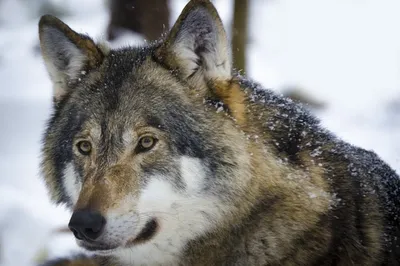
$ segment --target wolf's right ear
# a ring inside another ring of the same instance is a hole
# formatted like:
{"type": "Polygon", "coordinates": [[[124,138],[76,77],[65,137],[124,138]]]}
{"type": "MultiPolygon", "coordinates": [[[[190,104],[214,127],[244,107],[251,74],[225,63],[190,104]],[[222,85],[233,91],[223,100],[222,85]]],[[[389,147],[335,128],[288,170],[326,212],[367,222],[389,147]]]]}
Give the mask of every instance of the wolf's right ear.
{"type": "Polygon", "coordinates": [[[41,50],[46,67],[54,86],[54,98],[57,103],[70,89],[70,84],[80,76],[84,72],[99,66],[102,62],[104,58],[103,53],[90,37],[75,32],[60,20],[50,15],[41,16],[39,23],[39,34],[41,50]]]}

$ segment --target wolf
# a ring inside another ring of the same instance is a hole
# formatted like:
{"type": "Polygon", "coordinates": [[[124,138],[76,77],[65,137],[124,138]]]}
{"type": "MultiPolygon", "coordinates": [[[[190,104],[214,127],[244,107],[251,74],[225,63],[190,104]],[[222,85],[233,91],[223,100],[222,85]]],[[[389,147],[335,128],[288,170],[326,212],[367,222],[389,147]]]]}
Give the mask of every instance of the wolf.
{"type": "Polygon", "coordinates": [[[95,43],[88,35],[79,34],[55,17],[46,14],[39,21],[39,33],[42,55],[54,88],[54,107],[44,135],[41,167],[43,176],[53,201],[67,206],[72,212],[69,226],[79,246],[90,252],[86,255],[49,261],[44,265],[117,265],[400,265],[400,181],[398,175],[373,152],[356,147],[344,142],[319,125],[319,121],[302,106],[234,72],[229,42],[220,17],[209,0],[192,0],[186,6],[168,34],[156,42],[139,47],[109,49],[105,43],[95,43]]]}

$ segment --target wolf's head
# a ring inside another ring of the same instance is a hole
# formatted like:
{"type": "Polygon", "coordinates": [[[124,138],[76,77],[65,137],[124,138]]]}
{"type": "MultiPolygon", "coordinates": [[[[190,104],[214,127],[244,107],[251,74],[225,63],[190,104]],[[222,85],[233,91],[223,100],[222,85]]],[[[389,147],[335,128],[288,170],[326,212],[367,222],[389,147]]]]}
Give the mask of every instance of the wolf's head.
{"type": "MultiPolygon", "coordinates": [[[[66,204],[74,211],[69,225],[80,245],[90,250],[106,253],[112,250],[138,250],[142,256],[156,256],[153,250],[161,250],[173,257],[188,241],[213,229],[220,222],[222,216],[226,220],[233,216],[250,175],[245,137],[226,113],[217,111],[207,103],[222,100],[240,106],[240,91],[214,84],[228,84],[231,78],[231,60],[229,44],[221,21],[214,7],[207,1],[196,0],[188,4],[169,34],[164,40],[150,46],[112,50],[97,44],[89,37],[75,32],[59,20],[50,16],[42,17],[39,24],[40,41],[44,60],[54,86],[54,113],[48,125],[44,140],[42,168],[45,179],[54,201],[66,204]]],[[[235,114],[239,120],[241,108],[235,114]]]]}

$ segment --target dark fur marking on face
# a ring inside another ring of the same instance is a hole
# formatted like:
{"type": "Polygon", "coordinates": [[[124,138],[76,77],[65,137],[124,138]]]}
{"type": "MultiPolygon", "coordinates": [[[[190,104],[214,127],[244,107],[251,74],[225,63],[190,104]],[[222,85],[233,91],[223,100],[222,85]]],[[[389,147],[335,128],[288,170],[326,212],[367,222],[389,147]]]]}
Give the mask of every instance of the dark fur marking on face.
{"type": "Polygon", "coordinates": [[[159,227],[158,222],[157,223],[156,219],[151,219],[151,220],[147,222],[145,226],[139,234],[134,240],[127,244],[128,245],[135,245],[143,243],[151,239],[156,233],[159,227]]]}
{"type": "Polygon", "coordinates": [[[65,103],[66,99],[64,99],[55,110],[55,112],[49,123],[48,129],[45,135],[45,139],[51,136],[52,140],[55,144],[52,150],[49,151],[55,170],[55,177],[61,197],[58,203],[63,203],[71,204],[69,199],[65,192],[62,181],[64,177],[63,172],[67,163],[73,161],[73,155],[72,148],[74,136],[80,131],[85,120],[85,116],[79,113],[77,107],[73,104],[69,106],[65,103]],[[56,131],[57,127],[61,130],[56,131]],[[68,112],[67,116],[63,115],[68,112]],[[61,118],[66,117],[66,120],[61,118]]]}
{"type": "MultiPolygon", "coordinates": [[[[183,190],[184,189],[186,185],[184,182],[180,172],[180,167],[179,162],[175,161],[168,163],[167,162],[163,163],[162,164],[160,160],[156,165],[141,165],[142,169],[145,174],[145,176],[152,176],[156,175],[161,178],[165,178],[168,179],[169,183],[173,184],[175,189],[179,190],[183,190]]],[[[146,183],[149,181],[147,179],[143,179],[143,182],[146,183]]]]}
{"type": "Polygon", "coordinates": [[[146,124],[151,127],[156,128],[163,131],[165,130],[165,127],[161,119],[154,115],[147,115],[145,119],[146,119],[146,124]]]}
{"type": "Polygon", "coordinates": [[[177,150],[180,155],[184,155],[192,157],[200,158],[200,159],[205,157],[204,151],[202,147],[204,147],[206,137],[199,132],[201,131],[199,127],[196,123],[201,124],[201,119],[188,111],[191,108],[184,108],[180,106],[175,105],[173,109],[168,110],[165,114],[165,124],[173,139],[173,143],[177,150]],[[179,121],[179,127],[176,126],[176,121],[179,121]],[[185,117],[182,117],[182,114],[185,114],[185,117]]]}

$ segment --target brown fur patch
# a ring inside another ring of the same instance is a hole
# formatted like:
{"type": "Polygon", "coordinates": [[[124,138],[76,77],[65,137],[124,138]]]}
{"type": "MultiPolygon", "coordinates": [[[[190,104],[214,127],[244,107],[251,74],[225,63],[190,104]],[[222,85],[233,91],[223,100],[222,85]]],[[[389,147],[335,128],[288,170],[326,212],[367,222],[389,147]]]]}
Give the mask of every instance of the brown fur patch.
{"type": "Polygon", "coordinates": [[[213,93],[217,96],[217,98],[221,100],[228,109],[229,113],[235,120],[238,125],[242,126],[246,126],[246,117],[245,98],[245,94],[238,83],[232,80],[227,80],[225,81],[216,81],[211,84],[211,88],[213,93]]]}
{"type": "Polygon", "coordinates": [[[134,178],[135,176],[133,169],[127,164],[118,164],[103,171],[98,171],[92,174],[88,174],[80,193],[78,201],[75,206],[74,210],[83,209],[89,209],[98,211],[101,213],[106,214],[109,209],[115,207],[114,205],[119,203],[125,195],[135,195],[135,193],[138,189],[138,180],[134,178]]]}

